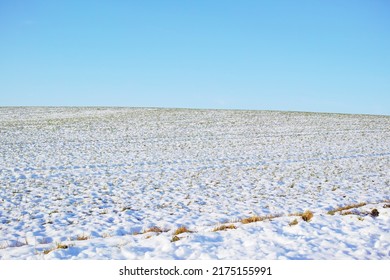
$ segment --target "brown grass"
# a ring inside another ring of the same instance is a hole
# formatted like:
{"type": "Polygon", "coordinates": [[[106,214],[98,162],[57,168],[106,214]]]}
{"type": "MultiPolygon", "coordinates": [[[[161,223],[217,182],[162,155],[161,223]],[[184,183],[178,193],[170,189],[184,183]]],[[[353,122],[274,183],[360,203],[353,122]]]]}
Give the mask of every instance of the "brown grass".
{"type": "Polygon", "coordinates": [[[217,227],[213,229],[213,232],[220,231],[224,231],[230,229],[236,229],[237,227],[235,225],[231,224],[229,225],[222,225],[217,227]]]}
{"type": "Polygon", "coordinates": [[[68,245],[60,243],[57,243],[55,249],[67,249],[70,247],[68,245]]]}
{"type": "Polygon", "coordinates": [[[69,247],[69,245],[64,244],[60,243],[56,243],[56,246],[52,248],[47,249],[43,251],[43,254],[47,254],[55,250],[60,249],[68,249],[69,247]]]}
{"type": "Polygon", "coordinates": [[[143,233],[153,232],[156,233],[160,233],[165,232],[167,231],[160,228],[161,227],[154,226],[150,228],[145,230],[144,231],[143,233]]]}
{"type": "Polygon", "coordinates": [[[173,235],[173,239],[172,237],[171,242],[175,242],[180,240],[180,238],[179,237],[175,235],[174,237],[173,235]]]}
{"type": "Polygon", "coordinates": [[[301,212],[294,212],[296,213],[292,213],[288,214],[289,218],[291,216],[301,217],[303,213],[301,212]]]}
{"type": "Polygon", "coordinates": [[[379,211],[376,209],[372,209],[371,213],[369,214],[373,217],[375,217],[379,216],[379,211]]]}
{"type": "Polygon", "coordinates": [[[310,210],[306,210],[302,215],[303,216],[301,216],[304,221],[308,222],[312,219],[313,215],[313,214],[310,210]]]}
{"type": "Polygon", "coordinates": [[[289,223],[289,226],[297,225],[298,224],[298,220],[296,219],[293,220],[293,221],[289,223]]]}
{"type": "Polygon", "coordinates": [[[84,234],[82,235],[77,236],[76,240],[80,241],[85,240],[91,239],[90,238],[90,236],[84,234]]]}
{"type": "Polygon", "coordinates": [[[43,255],[44,253],[45,255],[50,253],[51,252],[55,250],[55,248],[49,248],[51,249],[47,249],[43,251],[43,255]]]}
{"type": "Polygon", "coordinates": [[[342,215],[359,215],[359,213],[358,212],[350,211],[346,211],[344,212],[339,213],[342,215]]]}
{"type": "Polygon", "coordinates": [[[187,233],[191,233],[192,232],[185,227],[186,226],[182,226],[178,228],[177,228],[173,234],[174,235],[178,235],[182,233],[189,232],[187,233]]]}
{"type": "Polygon", "coordinates": [[[366,205],[366,203],[362,202],[363,203],[352,204],[341,207],[339,207],[333,210],[328,211],[329,216],[330,215],[334,215],[336,212],[340,212],[344,210],[347,210],[355,208],[361,207],[366,205]]]}
{"type": "Polygon", "coordinates": [[[247,218],[245,218],[241,220],[241,223],[245,224],[257,222],[268,220],[270,220],[274,218],[280,217],[282,215],[267,215],[265,216],[254,216],[247,218]]]}

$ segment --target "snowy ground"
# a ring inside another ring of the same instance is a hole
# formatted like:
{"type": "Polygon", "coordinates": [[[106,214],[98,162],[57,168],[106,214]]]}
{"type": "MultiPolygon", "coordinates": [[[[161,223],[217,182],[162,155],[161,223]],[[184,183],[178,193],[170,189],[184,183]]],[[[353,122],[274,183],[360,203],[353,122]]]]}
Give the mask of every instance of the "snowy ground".
{"type": "Polygon", "coordinates": [[[381,116],[248,111],[114,108],[0,108],[0,259],[390,259],[390,117],[381,116]],[[245,217],[275,215],[272,219],[247,224],[241,223],[245,217]],[[327,211],[363,202],[367,204],[331,214],[327,211]],[[298,214],[310,209],[315,215],[306,223],[298,214]],[[213,231],[217,226],[233,224],[236,228],[224,231],[213,231]],[[174,235],[174,231],[181,225],[192,231],[174,235]],[[164,232],[147,232],[156,226],[164,232]],[[296,219],[298,224],[290,225],[296,219]]]}

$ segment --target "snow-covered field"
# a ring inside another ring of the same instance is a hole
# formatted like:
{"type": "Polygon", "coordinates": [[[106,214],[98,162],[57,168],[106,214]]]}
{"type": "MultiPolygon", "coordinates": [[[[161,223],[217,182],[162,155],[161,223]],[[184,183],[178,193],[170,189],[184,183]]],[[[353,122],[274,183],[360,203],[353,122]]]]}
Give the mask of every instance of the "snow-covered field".
{"type": "Polygon", "coordinates": [[[251,111],[120,108],[4,108],[0,109],[0,259],[390,259],[390,116],[379,116],[251,111]],[[298,215],[309,209],[313,214],[311,221],[305,221],[298,215]],[[344,205],[352,208],[332,213],[328,212],[344,205]],[[245,219],[256,216],[259,221],[247,224],[245,219]],[[174,233],[179,227],[184,227],[191,232],[174,233]],[[214,231],[222,225],[236,228],[214,231]]]}

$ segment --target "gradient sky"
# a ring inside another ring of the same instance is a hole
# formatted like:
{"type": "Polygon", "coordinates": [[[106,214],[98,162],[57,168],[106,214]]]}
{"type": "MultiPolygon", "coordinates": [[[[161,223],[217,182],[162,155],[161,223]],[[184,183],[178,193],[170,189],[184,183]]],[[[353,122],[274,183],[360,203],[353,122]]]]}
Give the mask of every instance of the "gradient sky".
{"type": "Polygon", "coordinates": [[[66,1],[0,0],[0,106],[32,105],[162,107],[213,108],[303,111],[381,114],[390,115],[390,2],[386,0],[288,1],[212,1],[118,1],[66,1]]]}

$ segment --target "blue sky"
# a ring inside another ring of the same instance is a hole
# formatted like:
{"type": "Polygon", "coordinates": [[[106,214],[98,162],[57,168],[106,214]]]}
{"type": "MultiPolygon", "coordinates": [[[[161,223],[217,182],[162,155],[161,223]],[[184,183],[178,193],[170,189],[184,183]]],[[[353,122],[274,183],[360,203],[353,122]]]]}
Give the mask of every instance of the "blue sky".
{"type": "Polygon", "coordinates": [[[390,115],[390,2],[385,0],[349,1],[228,1],[145,1],[42,1],[0,0],[0,106],[20,106],[30,105],[166,107],[248,109],[381,114],[390,115]]]}

